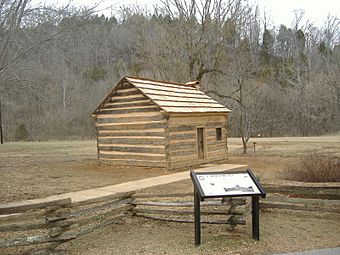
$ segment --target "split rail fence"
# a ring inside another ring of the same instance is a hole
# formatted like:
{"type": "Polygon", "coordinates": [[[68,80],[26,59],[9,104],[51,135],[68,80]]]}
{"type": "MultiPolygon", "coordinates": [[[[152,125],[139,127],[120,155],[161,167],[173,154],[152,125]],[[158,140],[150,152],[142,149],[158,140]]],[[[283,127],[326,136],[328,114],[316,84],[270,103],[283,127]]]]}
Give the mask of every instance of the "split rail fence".
{"type": "MultiPolygon", "coordinates": [[[[160,195],[144,194],[134,195],[134,199],[131,203],[134,207],[131,213],[135,216],[156,220],[183,223],[194,223],[194,210],[193,193],[177,193],[175,194],[168,194],[160,195]]],[[[245,197],[239,198],[211,199],[208,201],[201,202],[201,223],[206,224],[228,224],[233,228],[237,225],[246,225],[245,214],[248,208],[249,210],[248,202],[245,197]]]]}
{"type": "Polygon", "coordinates": [[[1,253],[6,254],[18,253],[37,254],[55,253],[61,244],[89,233],[94,230],[116,222],[127,216],[128,212],[134,206],[130,205],[132,193],[119,193],[121,194],[112,195],[80,202],[72,203],[70,198],[51,201],[47,202],[17,206],[0,206],[0,245],[1,253]]]}
{"type": "MultiPolygon", "coordinates": [[[[70,198],[32,204],[26,204],[19,206],[12,206],[0,205],[0,245],[1,253],[8,254],[16,253],[35,254],[62,254],[65,250],[60,249],[61,244],[89,233],[97,229],[116,222],[126,217],[131,216],[143,217],[148,219],[168,221],[184,223],[191,223],[194,221],[193,214],[193,193],[188,193],[161,195],[136,195],[132,192],[127,193],[122,193],[80,202],[72,203],[70,198]]],[[[221,201],[221,199],[208,201],[202,203],[202,223],[213,224],[229,224],[233,229],[238,224],[246,225],[245,218],[245,214],[247,202],[244,198],[234,198],[221,201]]]]}
{"type": "MultiPolygon", "coordinates": [[[[89,233],[97,229],[131,216],[142,217],[148,219],[182,223],[194,223],[194,210],[193,193],[151,194],[136,194],[132,191],[93,199],[80,202],[72,202],[70,198],[32,204],[28,203],[17,206],[0,205],[0,254],[22,253],[29,254],[61,254],[67,251],[60,249],[61,244],[89,233]]],[[[317,185],[305,187],[296,186],[264,185],[270,196],[260,202],[260,208],[270,208],[340,213],[340,186],[334,185],[323,186],[317,185]]],[[[222,199],[210,199],[201,203],[201,224],[229,224],[233,230],[237,225],[246,225],[245,219],[250,210],[249,197],[234,197],[222,199]]]]}
{"type": "Polygon", "coordinates": [[[268,194],[267,198],[260,202],[260,208],[265,209],[283,209],[305,211],[325,212],[334,213],[340,213],[340,183],[312,183],[290,182],[280,184],[276,183],[270,184],[263,184],[268,194]]]}

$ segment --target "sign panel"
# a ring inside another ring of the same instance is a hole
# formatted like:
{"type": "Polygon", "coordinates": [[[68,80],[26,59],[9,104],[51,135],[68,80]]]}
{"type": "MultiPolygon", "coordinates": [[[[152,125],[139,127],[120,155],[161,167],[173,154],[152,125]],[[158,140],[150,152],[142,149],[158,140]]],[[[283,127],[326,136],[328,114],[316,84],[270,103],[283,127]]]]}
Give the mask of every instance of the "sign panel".
{"type": "Polygon", "coordinates": [[[253,175],[251,171],[247,170],[248,171],[223,173],[223,172],[208,173],[192,172],[191,174],[201,196],[202,197],[213,197],[236,196],[247,196],[258,195],[265,196],[263,188],[261,186],[253,175]]]}
{"type": "Polygon", "coordinates": [[[196,175],[198,179],[200,185],[203,191],[205,196],[211,196],[244,195],[252,195],[261,194],[261,193],[252,179],[248,173],[238,173],[228,174],[224,173],[218,174],[201,174],[197,173],[196,175]]]}
{"type": "Polygon", "coordinates": [[[200,202],[207,198],[231,197],[244,196],[251,196],[252,200],[252,231],[254,239],[259,240],[259,197],[266,197],[266,193],[263,188],[250,169],[245,171],[229,172],[217,172],[213,173],[209,172],[199,172],[191,171],[190,176],[193,182],[195,188],[194,195],[194,206],[195,228],[195,244],[200,246],[201,240],[201,230],[200,223],[201,225],[200,214],[200,202]]]}

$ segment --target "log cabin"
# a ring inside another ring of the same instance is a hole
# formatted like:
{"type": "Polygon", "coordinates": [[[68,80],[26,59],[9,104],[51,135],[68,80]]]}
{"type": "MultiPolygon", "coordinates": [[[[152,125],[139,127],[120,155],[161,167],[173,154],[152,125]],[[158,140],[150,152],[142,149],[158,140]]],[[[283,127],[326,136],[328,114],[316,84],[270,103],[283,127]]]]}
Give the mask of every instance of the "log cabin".
{"type": "Polygon", "coordinates": [[[213,99],[200,90],[199,82],[190,82],[183,84],[131,77],[124,77],[117,84],[105,97],[92,114],[96,127],[98,159],[108,161],[115,165],[124,165],[154,167],[161,167],[169,169],[194,166],[226,159],[227,155],[227,115],[230,110],[213,99]]]}

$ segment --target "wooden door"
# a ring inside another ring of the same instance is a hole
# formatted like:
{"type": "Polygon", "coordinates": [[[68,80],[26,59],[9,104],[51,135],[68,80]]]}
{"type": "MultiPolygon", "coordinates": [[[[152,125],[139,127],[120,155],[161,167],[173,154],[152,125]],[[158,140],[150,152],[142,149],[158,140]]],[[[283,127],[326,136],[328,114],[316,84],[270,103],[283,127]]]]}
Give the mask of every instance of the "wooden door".
{"type": "Polygon", "coordinates": [[[205,157],[205,141],[204,128],[197,128],[197,141],[198,159],[204,159],[205,157]]]}

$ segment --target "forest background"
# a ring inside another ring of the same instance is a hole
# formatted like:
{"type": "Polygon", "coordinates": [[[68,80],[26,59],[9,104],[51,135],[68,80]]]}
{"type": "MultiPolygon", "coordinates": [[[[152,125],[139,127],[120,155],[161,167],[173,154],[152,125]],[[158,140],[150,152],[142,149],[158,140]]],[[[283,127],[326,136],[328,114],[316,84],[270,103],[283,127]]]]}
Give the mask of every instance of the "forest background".
{"type": "Polygon", "coordinates": [[[242,0],[207,0],[201,1],[165,0],[151,10],[137,6],[121,7],[115,16],[107,17],[98,14],[95,7],[78,7],[67,5],[60,7],[35,5],[28,0],[0,0],[0,93],[3,134],[5,141],[67,139],[92,139],[96,133],[91,114],[107,92],[125,75],[151,78],[182,83],[193,80],[201,80],[202,90],[232,110],[229,116],[229,135],[242,137],[245,144],[251,136],[309,136],[337,133],[340,129],[340,19],[336,16],[325,16],[323,25],[318,27],[309,21],[303,22],[303,10],[295,11],[291,27],[270,25],[257,6],[242,0]]]}

